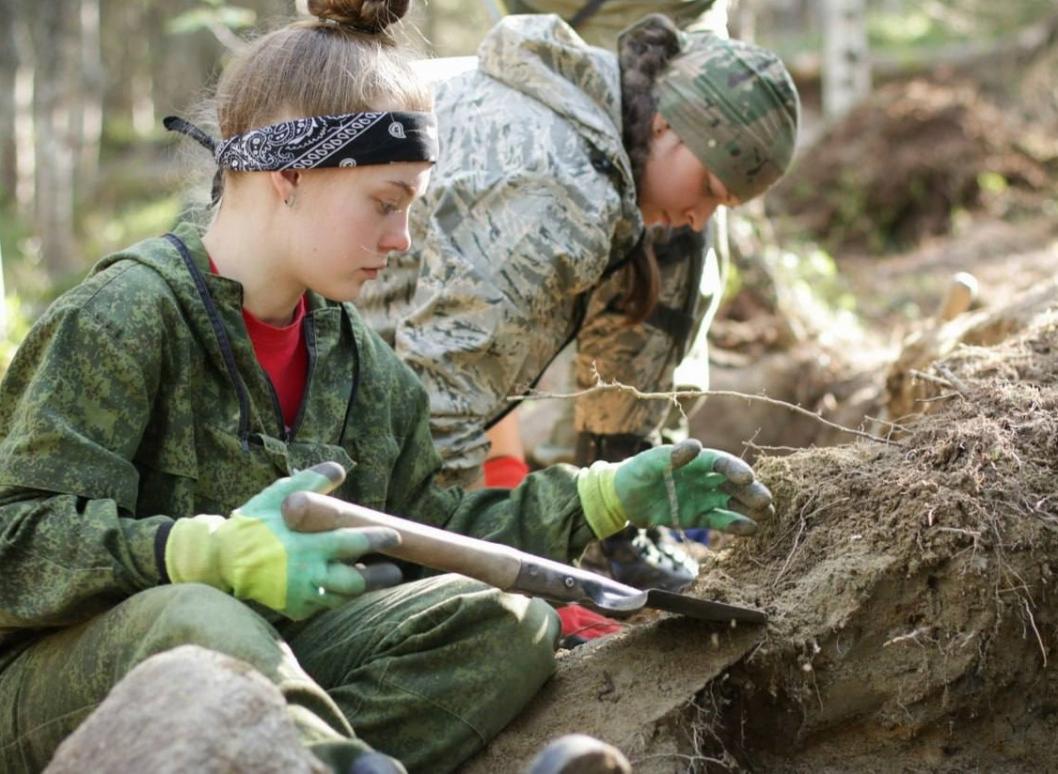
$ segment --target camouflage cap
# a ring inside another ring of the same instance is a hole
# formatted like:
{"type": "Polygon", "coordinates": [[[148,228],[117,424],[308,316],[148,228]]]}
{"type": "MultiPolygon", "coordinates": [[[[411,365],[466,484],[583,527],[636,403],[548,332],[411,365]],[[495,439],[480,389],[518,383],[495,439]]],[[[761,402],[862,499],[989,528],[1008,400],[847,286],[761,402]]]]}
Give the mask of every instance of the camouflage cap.
{"type": "Polygon", "coordinates": [[[725,184],[731,194],[742,203],[763,193],[786,172],[792,159],[800,117],[800,106],[797,91],[789,72],[774,53],[750,44],[703,32],[682,34],[681,50],[657,81],[658,111],[699,160],[725,184]]]}

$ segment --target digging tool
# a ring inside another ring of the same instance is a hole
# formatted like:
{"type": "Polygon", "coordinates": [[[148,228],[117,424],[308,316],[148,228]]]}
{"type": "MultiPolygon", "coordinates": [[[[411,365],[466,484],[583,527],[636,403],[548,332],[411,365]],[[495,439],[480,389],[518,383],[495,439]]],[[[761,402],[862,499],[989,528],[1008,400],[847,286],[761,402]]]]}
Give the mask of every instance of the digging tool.
{"type": "Polygon", "coordinates": [[[401,535],[400,545],[384,548],[385,555],[445,572],[453,572],[471,577],[503,590],[541,597],[554,601],[584,603],[603,612],[630,613],[646,606],[704,620],[764,623],[768,617],[761,611],[654,589],[644,591],[619,583],[600,575],[498,544],[450,532],[390,515],[324,495],[311,492],[297,492],[286,498],[282,508],[285,521],[291,529],[303,532],[319,532],[339,528],[390,527],[401,535]]]}

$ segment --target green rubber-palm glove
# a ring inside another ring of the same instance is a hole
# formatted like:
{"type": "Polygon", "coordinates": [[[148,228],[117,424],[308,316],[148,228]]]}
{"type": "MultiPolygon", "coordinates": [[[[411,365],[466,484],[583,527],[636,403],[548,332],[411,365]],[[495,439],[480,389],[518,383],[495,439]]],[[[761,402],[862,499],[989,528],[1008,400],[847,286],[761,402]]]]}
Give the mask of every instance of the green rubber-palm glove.
{"type": "Polygon", "coordinates": [[[164,554],[166,569],[172,583],[195,582],[207,584],[233,594],[236,598],[254,600],[293,619],[303,619],[323,609],[334,608],[368,589],[400,581],[393,565],[382,565],[379,571],[350,564],[364,555],[400,544],[398,532],[383,528],[337,529],[325,532],[303,533],[290,530],[281,515],[281,505],[287,496],[298,491],[330,492],[344,480],[344,470],[337,463],[323,463],[274,482],[226,517],[205,514],[177,520],[169,533],[164,554]]]}
{"type": "Polygon", "coordinates": [[[765,517],[773,511],[770,491],[755,478],[752,468],[742,460],[725,452],[702,448],[698,441],[690,439],[674,446],[666,445],[647,450],[616,464],[600,461],[578,473],[578,490],[585,517],[598,537],[603,538],[616,533],[629,522],[638,527],[668,526],[678,528],[704,527],[740,535],[756,532],[757,524],[752,517],[765,517]]]}

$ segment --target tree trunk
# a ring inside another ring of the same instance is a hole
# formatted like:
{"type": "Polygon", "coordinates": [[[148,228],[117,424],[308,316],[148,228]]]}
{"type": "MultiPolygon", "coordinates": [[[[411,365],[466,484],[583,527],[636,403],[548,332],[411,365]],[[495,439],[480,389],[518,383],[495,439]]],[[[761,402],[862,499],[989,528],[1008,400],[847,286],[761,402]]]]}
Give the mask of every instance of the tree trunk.
{"type": "Polygon", "coordinates": [[[755,41],[756,35],[756,15],[751,0],[733,0],[733,8],[729,13],[731,30],[730,31],[732,37],[751,43],[755,41]]]}
{"type": "Polygon", "coordinates": [[[132,126],[137,135],[148,135],[155,127],[154,82],[152,69],[150,43],[150,34],[148,25],[149,9],[129,3],[130,29],[136,30],[130,41],[131,66],[132,126]]]}
{"type": "Polygon", "coordinates": [[[437,46],[436,40],[438,27],[437,22],[437,10],[434,2],[423,6],[422,15],[422,33],[426,40],[428,54],[436,56],[437,46]]]}
{"type": "Polygon", "coordinates": [[[76,33],[78,4],[72,0],[51,0],[45,8],[38,4],[32,11],[33,45],[38,55],[35,64],[33,89],[36,169],[33,215],[34,231],[40,237],[42,263],[50,276],[59,276],[77,267],[74,234],[74,200],[75,142],[71,135],[76,86],[75,72],[80,60],[80,40],[76,33]]]}
{"type": "Polygon", "coordinates": [[[17,182],[17,158],[15,136],[15,116],[16,112],[15,91],[16,75],[18,67],[15,32],[15,9],[13,0],[0,0],[0,200],[14,199],[17,182]]]}
{"type": "Polygon", "coordinates": [[[30,21],[23,12],[19,17],[14,17],[14,31],[17,65],[14,81],[14,127],[16,178],[15,193],[19,211],[29,217],[32,211],[35,192],[36,156],[33,107],[34,89],[32,33],[30,21]]]}
{"type": "Polygon", "coordinates": [[[828,121],[839,118],[869,94],[871,85],[866,26],[866,0],[822,0],[823,64],[823,110],[828,121]]]}
{"type": "Polygon", "coordinates": [[[78,108],[74,117],[74,136],[78,142],[77,165],[77,189],[82,198],[94,189],[98,167],[103,118],[103,92],[104,76],[101,52],[100,23],[100,0],[81,0],[80,25],[80,91],[78,108]]]}

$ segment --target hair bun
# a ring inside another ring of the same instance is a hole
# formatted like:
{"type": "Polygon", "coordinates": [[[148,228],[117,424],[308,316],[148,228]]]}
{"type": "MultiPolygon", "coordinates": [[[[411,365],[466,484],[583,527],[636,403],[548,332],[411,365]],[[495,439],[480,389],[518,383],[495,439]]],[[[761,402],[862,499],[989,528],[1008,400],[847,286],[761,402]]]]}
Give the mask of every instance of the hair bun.
{"type": "Polygon", "coordinates": [[[324,21],[332,22],[338,25],[373,34],[379,33],[408,13],[412,0],[308,0],[308,9],[309,13],[324,21]]]}

